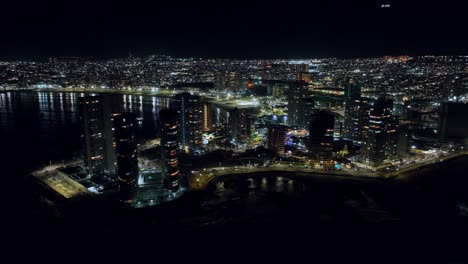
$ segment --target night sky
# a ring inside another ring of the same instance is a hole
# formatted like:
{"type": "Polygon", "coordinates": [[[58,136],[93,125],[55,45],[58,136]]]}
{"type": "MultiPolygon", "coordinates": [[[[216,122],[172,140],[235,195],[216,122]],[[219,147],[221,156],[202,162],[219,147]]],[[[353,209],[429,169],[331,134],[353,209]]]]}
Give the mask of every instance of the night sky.
{"type": "Polygon", "coordinates": [[[275,1],[222,1],[212,2],[190,1],[148,1],[144,3],[136,0],[124,2],[72,1],[55,2],[45,1],[2,3],[0,9],[0,60],[12,60],[17,59],[38,60],[56,56],[80,56],[100,59],[127,56],[130,52],[136,55],[166,54],[178,57],[269,58],[332,57],[363,57],[406,54],[410,55],[433,54],[468,54],[468,1],[423,1],[419,0],[403,1],[334,0],[320,1],[284,1],[280,4],[275,1]],[[381,4],[390,4],[390,8],[382,8],[381,4]]]}

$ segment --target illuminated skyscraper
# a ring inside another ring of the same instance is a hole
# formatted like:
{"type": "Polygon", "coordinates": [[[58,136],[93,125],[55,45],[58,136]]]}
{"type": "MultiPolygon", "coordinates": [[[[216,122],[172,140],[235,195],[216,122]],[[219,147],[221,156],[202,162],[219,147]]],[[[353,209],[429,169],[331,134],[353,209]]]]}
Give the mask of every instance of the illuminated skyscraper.
{"type": "Polygon", "coordinates": [[[179,133],[180,140],[180,144],[185,147],[186,146],[194,147],[202,145],[202,133],[203,113],[202,106],[201,97],[196,95],[192,95],[189,93],[182,93],[175,96],[179,115],[180,135],[179,133]]]}
{"type": "Polygon", "coordinates": [[[246,114],[244,110],[238,109],[236,106],[236,108],[230,111],[229,114],[229,127],[231,134],[232,139],[237,140],[240,138],[247,136],[246,114]]]}
{"type": "Polygon", "coordinates": [[[101,95],[99,96],[91,96],[79,97],[80,119],[83,131],[84,153],[84,164],[87,171],[90,176],[95,176],[104,173],[115,173],[115,155],[113,143],[112,121],[109,98],[107,95],[101,95]]]}
{"type": "Polygon", "coordinates": [[[306,126],[305,105],[304,99],[306,98],[308,91],[308,87],[304,82],[300,81],[290,82],[289,88],[287,92],[288,92],[288,124],[293,126],[297,126],[304,127],[306,126]]]}
{"type": "Polygon", "coordinates": [[[202,130],[205,131],[211,131],[213,126],[212,123],[212,118],[210,106],[208,103],[203,103],[202,116],[203,114],[202,121],[202,130]]]}
{"type": "Polygon", "coordinates": [[[367,139],[362,149],[362,153],[365,161],[372,166],[377,166],[383,163],[385,159],[394,157],[396,154],[397,146],[396,119],[392,116],[393,100],[382,97],[373,102],[373,103],[370,107],[367,129],[367,139]]]}
{"type": "Polygon", "coordinates": [[[285,153],[285,148],[286,134],[287,130],[285,126],[279,125],[272,125],[268,127],[268,133],[267,148],[275,152],[279,155],[284,155],[285,153]]]}
{"type": "Polygon", "coordinates": [[[133,113],[127,112],[118,115],[114,117],[115,132],[116,140],[117,165],[118,169],[118,179],[121,198],[123,201],[127,201],[131,199],[139,173],[137,153],[136,132],[136,115],[133,113]]]}
{"type": "Polygon", "coordinates": [[[346,81],[345,87],[344,100],[345,107],[344,120],[343,133],[343,137],[355,143],[361,144],[363,139],[362,133],[365,120],[368,110],[368,103],[367,99],[361,97],[361,86],[353,81],[346,81]]]}
{"type": "Polygon", "coordinates": [[[332,158],[333,154],[333,137],[335,122],[335,117],[333,113],[327,111],[319,110],[314,110],[310,117],[309,136],[309,156],[314,165],[318,165],[325,168],[329,168],[333,166],[333,162],[332,158]]]}
{"type": "Polygon", "coordinates": [[[231,91],[232,92],[236,93],[240,91],[240,89],[246,87],[247,83],[246,79],[244,82],[242,74],[240,72],[236,72],[232,71],[234,72],[228,72],[226,75],[226,83],[227,89],[231,91]]]}
{"type": "Polygon", "coordinates": [[[178,191],[180,187],[179,170],[179,158],[178,160],[179,152],[179,137],[178,135],[179,131],[178,116],[176,111],[169,109],[164,109],[159,111],[159,115],[161,130],[161,149],[162,169],[162,173],[164,180],[165,185],[167,189],[174,191],[178,191]]]}

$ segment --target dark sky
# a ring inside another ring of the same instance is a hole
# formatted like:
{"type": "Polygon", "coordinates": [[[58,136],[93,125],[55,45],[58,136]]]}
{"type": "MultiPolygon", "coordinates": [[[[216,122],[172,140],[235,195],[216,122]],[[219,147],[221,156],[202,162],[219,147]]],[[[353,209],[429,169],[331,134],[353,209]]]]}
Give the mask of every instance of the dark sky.
{"type": "Polygon", "coordinates": [[[417,0],[397,1],[393,0],[383,1],[354,0],[300,1],[292,0],[280,1],[243,1],[221,0],[215,2],[189,1],[163,1],[157,0],[142,2],[136,0],[120,1],[36,1],[30,3],[19,0],[0,4],[0,59],[45,59],[52,56],[78,56],[103,58],[127,56],[129,52],[139,55],[155,53],[181,57],[192,56],[238,58],[305,57],[358,57],[405,54],[413,55],[434,53],[441,54],[468,54],[468,4],[463,0],[425,1],[417,0]],[[391,3],[390,8],[381,8],[382,4],[391,3]]]}

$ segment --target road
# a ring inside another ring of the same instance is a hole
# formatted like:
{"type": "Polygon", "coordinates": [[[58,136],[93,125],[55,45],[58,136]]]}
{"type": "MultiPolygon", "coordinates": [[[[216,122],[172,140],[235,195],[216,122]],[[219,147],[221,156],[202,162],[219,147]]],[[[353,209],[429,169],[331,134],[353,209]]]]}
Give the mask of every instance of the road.
{"type": "MultiPolygon", "coordinates": [[[[275,164],[268,166],[246,166],[218,167],[206,168],[199,171],[193,171],[189,181],[190,189],[197,190],[205,189],[208,185],[210,181],[218,177],[231,174],[244,174],[268,172],[288,172],[303,173],[317,175],[335,176],[361,178],[389,178],[397,176],[401,176],[409,172],[441,161],[441,157],[435,157],[430,159],[426,159],[418,163],[408,165],[403,168],[393,172],[362,170],[358,171],[352,170],[334,170],[326,171],[322,169],[317,169],[305,167],[304,163],[282,162],[276,162],[275,164]]],[[[464,151],[450,153],[442,158],[443,161],[465,155],[468,155],[468,152],[464,151]]]]}
{"type": "Polygon", "coordinates": [[[322,169],[316,169],[305,167],[303,163],[279,162],[269,166],[250,166],[218,167],[206,168],[200,171],[193,171],[189,181],[190,187],[191,189],[200,190],[206,188],[209,182],[215,178],[226,175],[233,174],[243,174],[269,172],[287,172],[302,173],[326,176],[332,175],[335,176],[339,176],[361,178],[363,177],[368,178],[381,178],[384,176],[377,172],[368,171],[340,170],[334,170],[326,171],[322,169]]]}
{"type": "Polygon", "coordinates": [[[468,155],[468,151],[454,151],[456,152],[451,152],[441,157],[442,156],[436,156],[429,158],[422,160],[424,161],[416,162],[418,163],[408,165],[393,172],[387,173],[388,177],[400,177],[411,171],[416,170],[425,166],[438,163],[441,162],[458,157],[465,155],[468,155]]]}

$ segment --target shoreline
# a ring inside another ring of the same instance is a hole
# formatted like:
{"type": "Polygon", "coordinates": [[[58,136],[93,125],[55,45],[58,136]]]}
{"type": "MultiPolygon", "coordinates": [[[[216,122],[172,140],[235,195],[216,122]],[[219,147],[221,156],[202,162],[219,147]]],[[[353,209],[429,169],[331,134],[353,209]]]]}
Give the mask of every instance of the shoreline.
{"type": "MultiPolygon", "coordinates": [[[[159,89],[158,91],[142,90],[144,91],[133,90],[111,89],[98,89],[76,88],[47,88],[43,89],[32,89],[16,90],[0,91],[1,92],[42,92],[65,93],[88,93],[111,94],[127,95],[146,96],[151,96],[165,98],[170,98],[183,91],[176,92],[175,90],[165,89],[159,89]]],[[[202,101],[229,110],[231,110],[235,108],[256,110],[260,107],[257,105],[236,105],[235,101],[230,101],[226,99],[222,100],[216,98],[211,96],[201,95],[202,101]]]]}
{"type": "Polygon", "coordinates": [[[191,191],[204,191],[211,183],[217,179],[229,177],[238,177],[244,175],[261,175],[278,174],[295,175],[305,179],[318,178],[325,178],[338,180],[375,181],[410,181],[420,174],[421,171],[431,169],[440,169],[440,165],[459,159],[466,158],[468,155],[467,151],[463,151],[444,158],[443,162],[436,162],[432,161],[428,163],[419,164],[415,164],[411,167],[405,168],[404,172],[378,172],[371,175],[364,174],[358,175],[352,174],[345,171],[335,173],[331,172],[310,172],[299,170],[286,170],[282,169],[270,171],[242,172],[233,172],[210,177],[202,178],[202,181],[196,181],[196,177],[192,177],[189,181],[191,191]]]}

